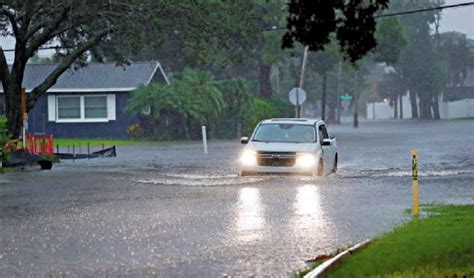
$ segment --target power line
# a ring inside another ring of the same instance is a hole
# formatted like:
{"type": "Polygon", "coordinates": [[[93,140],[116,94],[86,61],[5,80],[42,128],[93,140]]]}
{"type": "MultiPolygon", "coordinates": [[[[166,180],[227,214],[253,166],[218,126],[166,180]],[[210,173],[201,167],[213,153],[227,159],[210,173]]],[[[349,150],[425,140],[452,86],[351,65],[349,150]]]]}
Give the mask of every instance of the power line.
{"type": "Polygon", "coordinates": [[[469,3],[464,3],[451,5],[441,6],[428,8],[420,9],[415,10],[398,12],[385,14],[377,15],[374,16],[374,18],[390,17],[393,16],[404,15],[417,13],[424,12],[453,8],[465,7],[466,6],[474,5],[474,2],[467,2],[469,3]]]}
{"type": "MultiPolygon", "coordinates": [[[[56,49],[54,50],[59,49],[66,49],[66,47],[54,46],[50,46],[52,47],[43,47],[36,49],[39,50],[47,50],[56,49]]],[[[15,49],[3,49],[4,52],[11,52],[15,51],[15,49]]]]}

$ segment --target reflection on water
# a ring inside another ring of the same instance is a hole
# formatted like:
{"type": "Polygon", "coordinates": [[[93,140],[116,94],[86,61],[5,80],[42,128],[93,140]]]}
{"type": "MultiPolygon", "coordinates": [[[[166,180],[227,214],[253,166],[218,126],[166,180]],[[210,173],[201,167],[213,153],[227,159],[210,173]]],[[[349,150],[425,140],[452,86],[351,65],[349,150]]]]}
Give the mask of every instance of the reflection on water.
{"type": "Polygon", "coordinates": [[[239,199],[237,216],[236,227],[239,240],[247,242],[258,240],[262,237],[264,225],[265,225],[264,213],[261,200],[259,189],[246,187],[241,189],[239,193],[239,199]]]}
{"type": "Polygon", "coordinates": [[[321,206],[319,188],[314,185],[304,185],[297,188],[297,192],[296,197],[294,204],[294,219],[293,223],[294,227],[300,231],[316,231],[322,227],[325,223],[324,222],[321,206]]]}

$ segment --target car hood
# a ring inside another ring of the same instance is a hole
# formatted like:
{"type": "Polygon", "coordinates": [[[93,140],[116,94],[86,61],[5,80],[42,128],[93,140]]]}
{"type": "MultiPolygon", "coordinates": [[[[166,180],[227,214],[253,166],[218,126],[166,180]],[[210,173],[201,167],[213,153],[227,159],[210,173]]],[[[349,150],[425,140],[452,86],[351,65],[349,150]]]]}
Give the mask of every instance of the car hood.
{"type": "Polygon", "coordinates": [[[250,149],[257,151],[280,152],[314,152],[319,146],[315,143],[287,143],[271,142],[267,143],[263,142],[249,142],[248,147],[250,149]]]}

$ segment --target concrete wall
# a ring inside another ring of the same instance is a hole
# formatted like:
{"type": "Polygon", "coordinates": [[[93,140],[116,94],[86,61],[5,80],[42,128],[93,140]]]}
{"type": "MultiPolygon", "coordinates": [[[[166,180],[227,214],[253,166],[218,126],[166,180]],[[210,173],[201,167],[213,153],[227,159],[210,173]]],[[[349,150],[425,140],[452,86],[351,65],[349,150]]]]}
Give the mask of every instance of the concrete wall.
{"type": "MultiPolygon", "coordinates": [[[[464,99],[459,101],[449,102],[444,102],[440,100],[439,106],[440,108],[440,115],[442,119],[454,119],[459,118],[474,117],[474,99],[464,99]]],[[[367,103],[367,119],[389,119],[393,118],[394,112],[394,107],[390,107],[389,103],[383,102],[378,102],[374,103],[367,103]]],[[[411,118],[411,107],[410,100],[408,96],[404,96],[402,100],[403,108],[403,118],[411,118]]],[[[399,105],[397,109],[400,109],[399,105]]]]}

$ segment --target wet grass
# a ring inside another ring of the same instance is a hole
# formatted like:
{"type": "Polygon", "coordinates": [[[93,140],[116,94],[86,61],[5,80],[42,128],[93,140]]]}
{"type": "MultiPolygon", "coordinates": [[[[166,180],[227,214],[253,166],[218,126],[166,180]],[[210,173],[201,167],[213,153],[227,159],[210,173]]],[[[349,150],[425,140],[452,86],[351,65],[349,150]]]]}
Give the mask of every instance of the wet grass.
{"type": "Polygon", "coordinates": [[[325,276],[332,277],[357,277],[368,276],[403,277],[472,277],[474,273],[474,205],[465,205],[463,206],[448,206],[424,207],[423,210],[429,212],[430,216],[426,218],[413,220],[397,228],[392,232],[375,239],[368,248],[356,253],[325,276]]]}
{"type": "Polygon", "coordinates": [[[54,148],[57,145],[62,148],[75,145],[76,146],[85,146],[89,143],[91,147],[95,147],[104,145],[105,147],[127,145],[158,145],[174,143],[183,143],[181,142],[157,141],[138,140],[128,139],[130,140],[120,139],[100,139],[66,138],[54,138],[54,148]]]}

